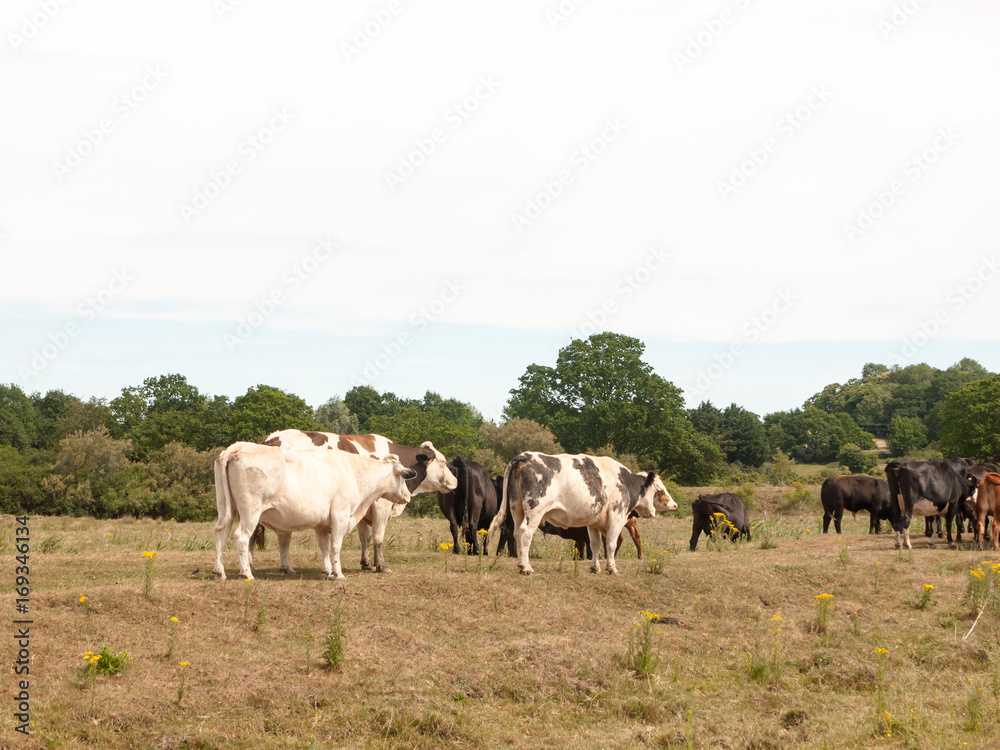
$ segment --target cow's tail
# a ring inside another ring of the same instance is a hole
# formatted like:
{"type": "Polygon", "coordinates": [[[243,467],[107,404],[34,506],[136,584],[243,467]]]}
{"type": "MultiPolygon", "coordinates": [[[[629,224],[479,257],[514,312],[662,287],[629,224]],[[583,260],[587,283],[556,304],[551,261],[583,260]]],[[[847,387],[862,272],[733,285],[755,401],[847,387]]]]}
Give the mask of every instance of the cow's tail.
{"type": "Polygon", "coordinates": [[[463,514],[456,521],[462,530],[462,536],[466,543],[471,544],[473,530],[470,529],[471,508],[469,466],[459,455],[455,460],[457,479],[457,486],[455,492],[464,494],[464,501],[456,503],[456,514],[463,514]]]}
{"type": "Polygon", "coordinates": [[[215,483],[217,504],[218,520],[214,530],[217,532],[229,527],[232,522],[238,518],[238,510],[232,495],[228,477],[228,464],[235,452],[226,447],[217,457],[214,463],[215,483]]]}
{"type": "Polygon", "coordinates": [[[497,534],[500,530],[505,518],[507,511],[510,483],[510,476],[514,467],[528,459],[523,454],[514,458],[507,466],[504,473],[502,499],[496,515],[491,523],[487,535],[486,544],[488,549],[492,548],[497,534]]]}

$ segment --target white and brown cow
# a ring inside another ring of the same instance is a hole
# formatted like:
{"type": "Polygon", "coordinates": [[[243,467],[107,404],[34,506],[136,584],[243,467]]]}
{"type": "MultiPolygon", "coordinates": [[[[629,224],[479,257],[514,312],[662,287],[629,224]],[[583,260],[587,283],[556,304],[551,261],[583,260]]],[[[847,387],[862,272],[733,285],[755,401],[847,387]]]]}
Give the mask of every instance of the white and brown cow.
{"type": "Polygon", "coordinates": [[[416,476],[414,471],[402,465],[396,456],[378,459],[338,451],[286,450],[242,441],[227,448],[216,461],[216,486],[218,519],[215,529],[215,577],[226,579],[222,556],[233,521],[239,519],[235,537],[241,577],[253,579],[250,562],[249,542],[258,523],[289,539],[293,531],[314,530],[322,558],[322,566],[327,578],[343,578],[340,562],[340,550],[345,534],[358,523],[376,501],[383,499],[403,506],[411,497],[405,481],[416,476]]]}
{"type": "MultiPolygon", "coordinates": [[[[427,440],[417,449],[396,443],[380,435],[354,435],[294,430],[273,431],[262,444],[283,449],[337,451],[379,458],[397,454],[401,463],[415,472],[414,477],[406,482],[413,495],[425,492],[450,492],[457,487],[457,479],[448,467],[446,458],[427,440]]],[[[372,569],[369,553],[369,541],[373,540],[374,554],[374,569],[379,572],[391,572],[384,559],[383,544],[388,520],[401,514],[405,506],[381,500],[374,503],[358,524],[358,533],[362,548],[361,569],[372,569]]],[[[291,534],[278,534],[281,570],[292,574],[289,552],[291,534]]]]}
{"type": "MultiPolygon", "coordinates": [[[[676,510],[677,506],[655,473],[634,473],[612,458],[564,454],[554,456],[536,452],[525,452],[515,457],[505,469],[502,505],[488,532],[488,543],[491,547],[510,503],[518,549],[518,567],[523,574],[532,574],[529,553],[532,536],[542,522],[547,521],[562,528],[587,527],[594,552],[591,571],[596,573],[600,571],[599,552],[603,546],[602,537],[616,541],[633,509],[642,518],[654,517],[656,510],[667,511],[676,510]]],[[[608,574],[616,574],[615,544],[606,547],[608,574]]]]}

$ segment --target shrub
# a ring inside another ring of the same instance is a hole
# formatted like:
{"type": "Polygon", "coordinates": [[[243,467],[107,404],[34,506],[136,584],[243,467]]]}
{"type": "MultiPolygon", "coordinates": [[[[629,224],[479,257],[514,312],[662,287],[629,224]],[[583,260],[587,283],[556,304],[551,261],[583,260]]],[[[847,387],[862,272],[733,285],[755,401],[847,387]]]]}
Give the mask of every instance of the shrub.
{"type": "Polygon", "coordinates": [[[838,462],[847,467],[851,473],[860,474],[866,473],[877,465],[878,459],[877,454],[864,451],[855,444],[848,443],[841,448],[837,456],[838,462]]]}

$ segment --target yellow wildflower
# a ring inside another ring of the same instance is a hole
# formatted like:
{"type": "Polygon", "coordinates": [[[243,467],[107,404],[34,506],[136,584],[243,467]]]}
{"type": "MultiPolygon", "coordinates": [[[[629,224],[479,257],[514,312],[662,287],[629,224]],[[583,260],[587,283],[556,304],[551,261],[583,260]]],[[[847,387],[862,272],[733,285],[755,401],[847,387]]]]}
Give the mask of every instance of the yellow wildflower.
{"type": "Polygon", "coordinates": [[[182,661],[184,662],[179,662],[179,666],[184,667],[186,667],[190,665],[190,663],[186,661],[182,661]]]}
{"type": "Polygon", "coordinates": [[[85,595],[81,595],[79,602],[82,603],[86,602],[87,598],[85,595]]]}
{"type": "Polygon", "coordinates": [[[149,551],[147,550],[142,552],[142,555],[147,558],[152,559],[157,555],[157,551],[149,551]]]}
{"type": "Polygon", "coordinates": [[[924,584],[924,586],[925,590],[929,591],[934,589],[934,586],[931,584],[924,584]]]}
{"type": "Polygon", "coordinates": [[[875,649],[876,653],[887,654],[890,652],[886,649],[879,647],[875,649]]]}
{"type": "Polygon", "coordinates": [[[171,616],[170,621],[176,623],[180,622],[178,618],[176,617],[172,617],[171,616]]]}

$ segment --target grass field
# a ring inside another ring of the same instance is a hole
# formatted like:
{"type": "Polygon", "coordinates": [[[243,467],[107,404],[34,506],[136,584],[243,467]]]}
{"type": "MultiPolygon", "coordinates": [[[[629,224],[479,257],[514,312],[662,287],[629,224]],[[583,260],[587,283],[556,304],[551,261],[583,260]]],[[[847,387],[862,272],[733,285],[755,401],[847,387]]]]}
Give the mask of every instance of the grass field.
{"type": "MultiPolygon", "coordinates": [[[[390,575],[360,572],[357,534],[350,535],[343,558],[347,581],[322,581],[313,535],[295,535],[292,552],[297,578],[279,575],[275,539],[257,556],[258,580],[238,581],[234,550],[226,551],[228,582],[213,581],[212,524],[37,517],[31,519],[32,738],[17,736],[8,710],[0,746],[67,748],[501,748],[841,748],[848,747],[979,748],[1000,746],[1000,622],[991,602],[967,639],[978,609],[967,599],[971,568],[994,555],[943,548],[895,552],[891,535],[867,536],[868,517],[846,518],[844,537],[820,534],[818,503],[792,516],[768,512],[767,528],[740,545],[700,543],[697,553],[687,551],[691,520],[662,516],[640,523],[648,559],[640,562],[626,539],[617,577],[590,575],[587,562],[573,562],[570,541],[536,538],[536,576],[519,576],[513,559],[455,557],[439,548],[449,537],[445,520],[401,517],[388,526],[390,575]],[[83,652],[127,651],[131,666],[116,676],[87,676],[83,652]],[[343,623],[343,665],[331,670],[319,655],[336,622],[343,623]],[[651,631],[649,677],[628,668],[631,637],[635,664],[644,622],[651,631]],[[144,594],[144,550],[156,551],[149,597],[144,594]],[[822,594],[831,594],[827,624],[818,628],[822,594]]],[[[11,588],[15,563],[11,542],[14,520],[7,516],[1,545],[11,588]]],[[[13,696],[16,677],[8,670],[6,692],[13,696]]]]}

